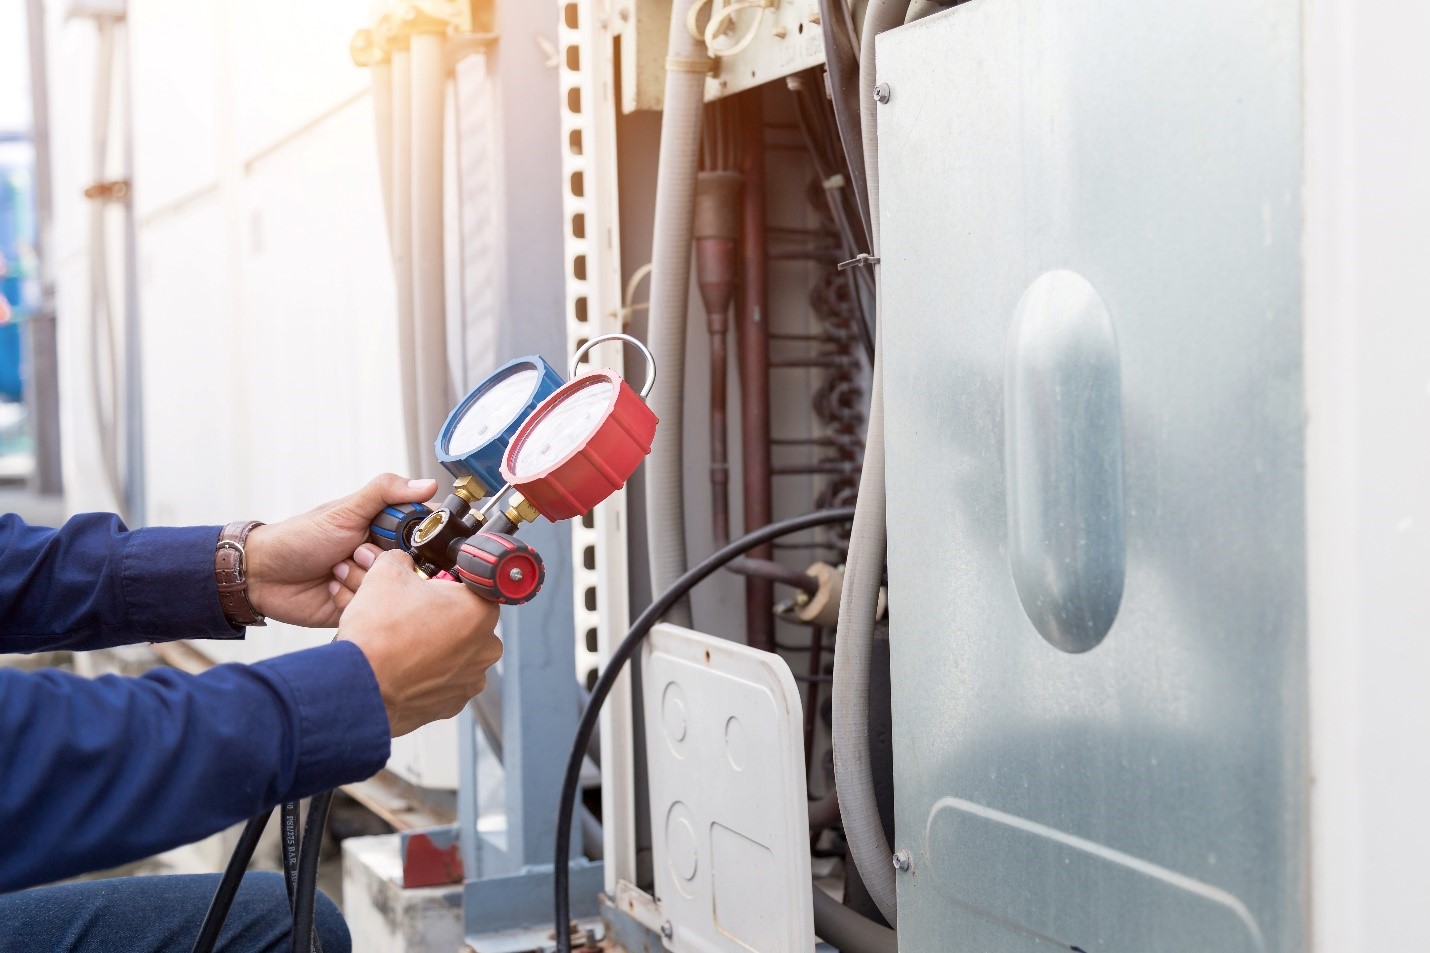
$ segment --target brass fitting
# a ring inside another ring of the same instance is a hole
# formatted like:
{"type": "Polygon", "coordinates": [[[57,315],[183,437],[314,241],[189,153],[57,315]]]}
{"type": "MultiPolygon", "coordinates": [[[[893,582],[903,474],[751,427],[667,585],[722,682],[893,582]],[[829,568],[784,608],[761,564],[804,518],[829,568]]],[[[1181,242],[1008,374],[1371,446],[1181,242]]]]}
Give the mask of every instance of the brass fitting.
{"type": "Polygon", "coordinates": [[[510,505],[504,514],[514,523],[519,524],[535,521],[540,514],[534,504],[520,493],[513,493],[509,499],[510,505]]]}
{"type": "Polygon", "coordinates": [[[464,475],[455,481],[452,486],[452,492],[457,496],[470,505],[476,505],[481,498],[486,495],[486,489],[480,482],[470,475],[464,475]]]}

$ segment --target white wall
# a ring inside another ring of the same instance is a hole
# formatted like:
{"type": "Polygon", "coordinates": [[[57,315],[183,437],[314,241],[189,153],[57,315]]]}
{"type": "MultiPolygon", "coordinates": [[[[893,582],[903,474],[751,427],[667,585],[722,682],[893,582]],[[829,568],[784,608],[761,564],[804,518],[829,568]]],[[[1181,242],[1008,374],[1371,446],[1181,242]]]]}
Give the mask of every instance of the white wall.
{"type": "Polygon", "coordinates": [[[28,131],[30,116],[30,103],[27,38],[27,25],[24,3],[14,0],[0,6],[0,132],[28,131]]]}
{"type": "MultiPolygon", "coordinates": [[[[221,523],[241,517],[275,521],[354,489],[373,474],[403,467],[393,289],[379,189],[367,73],[350,63],[347,41],[370,17],[367,0],[202,0],[131,0],[127,28],[133,58],[120,60],[133,83],[133,177],[138,236],[147,518],[154,525],[221,523]]],[[[90,180],[89,130],[95,27],[90,21],[64,21],[58,0],[50,0],[50,39],[66,489],[70,511],[115,507],[97,474],[98,443],[89,396],[88,208],[80,193],[90,180]]],[[[219,660],[245,660],[325,642],[332,634],[277,625],[253,631],[245,643],[203,643],[202,649],[219,660]]],[[[416,779],[435,786],[455,785],[455,733],[443,724],[426,739],[452,763],[416,779]]],[[[122,272],[115,263],[116,301],[122,301],[122,272]]],[[[123,241],[116,221],[112,241],[116,260],[123,241]]],[[[122,168],[122,143],[116,147],[114,169],[122,168]]]]}
{"type": "Polygon", "coordinates": [[[1430,603],[1424,598],[1430,562],[1430,313],[1422,290],[1430,246],[1430,113],[1423,101],[1430,84],[1430,11],[1423,5],[1387,0],[1308,0],[1306,25],[1306,374],[1308,398],[1308,522],[1310,556],[1314,936],[1317,951],[1423,950],[1422,908],[1430,892],[1430,827],[1425,824],[1425,792],[1430,786],[1426,738],[1430,720],[1430,603]]]}

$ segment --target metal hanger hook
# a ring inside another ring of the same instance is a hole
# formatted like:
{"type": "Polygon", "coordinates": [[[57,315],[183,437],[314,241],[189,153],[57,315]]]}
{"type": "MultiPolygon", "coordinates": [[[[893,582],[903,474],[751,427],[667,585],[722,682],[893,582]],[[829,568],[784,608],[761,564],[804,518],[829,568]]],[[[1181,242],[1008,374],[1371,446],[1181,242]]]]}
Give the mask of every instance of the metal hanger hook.
{"type": "Polygon", "coordinates": [[[578,366],[581,360],[595,345],[615,340],[620,340],[636,348],[644,357],[647,367],[647,377],[639,396],[644,400],[649,394],[656,380],[657,366],[654,357],[646,345],[634,336],[623,333],[609,333],[592,338],[576,351],[571,361],[568,377],[572,379],[576,377],[578,366]]]}

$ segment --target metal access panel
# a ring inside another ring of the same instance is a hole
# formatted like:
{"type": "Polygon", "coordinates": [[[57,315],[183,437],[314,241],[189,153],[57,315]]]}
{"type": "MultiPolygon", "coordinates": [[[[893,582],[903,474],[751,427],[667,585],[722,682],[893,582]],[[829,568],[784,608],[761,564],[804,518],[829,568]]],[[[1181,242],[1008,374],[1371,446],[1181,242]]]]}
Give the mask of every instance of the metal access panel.
{"type": "Polygon", "coordinates": [[[879,112],[897,846],[911,851],[912,870],[899,874],[899,948],[904,951],[1302,951],[1307,947],[1306,611],[1299,233],[1299,11],[1295,0],[1170,5],[1129,0],[977,0],[881,37],[878,75],[891,94],[879,112]]]}

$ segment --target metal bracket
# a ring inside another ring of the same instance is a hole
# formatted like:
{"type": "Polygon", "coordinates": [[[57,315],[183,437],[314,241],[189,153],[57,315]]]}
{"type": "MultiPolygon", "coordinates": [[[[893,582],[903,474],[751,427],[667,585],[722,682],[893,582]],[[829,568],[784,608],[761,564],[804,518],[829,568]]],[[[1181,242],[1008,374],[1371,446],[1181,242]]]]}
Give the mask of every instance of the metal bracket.
{"type": "Polygon", "coordinates": [[[877,265],[881,263],[881,258],[865,253],[861,253],[854,258],[838,263],[838,269],[842,271],[855,267],[861,267],[877,265]]]}

